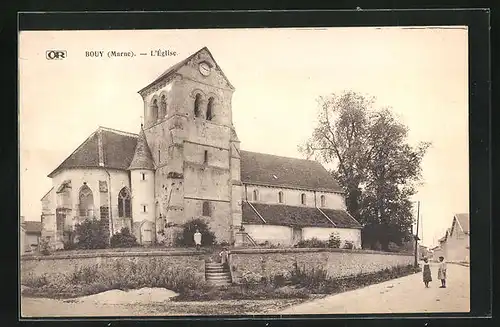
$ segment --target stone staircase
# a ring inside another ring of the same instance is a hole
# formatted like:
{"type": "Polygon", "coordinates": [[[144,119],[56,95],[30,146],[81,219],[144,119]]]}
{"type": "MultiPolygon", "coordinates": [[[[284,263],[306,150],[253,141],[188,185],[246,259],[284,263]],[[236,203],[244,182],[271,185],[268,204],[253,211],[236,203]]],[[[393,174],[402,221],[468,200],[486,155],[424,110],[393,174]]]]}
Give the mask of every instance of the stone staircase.
{"type": "Polygon", "coordinates": [[[226,286],[231,284],[232,282],[231,274],[230,270],[221,263],[217,262],[211,262],[205,261],[205,277],[207,282],[215,286],[226,286]]]}

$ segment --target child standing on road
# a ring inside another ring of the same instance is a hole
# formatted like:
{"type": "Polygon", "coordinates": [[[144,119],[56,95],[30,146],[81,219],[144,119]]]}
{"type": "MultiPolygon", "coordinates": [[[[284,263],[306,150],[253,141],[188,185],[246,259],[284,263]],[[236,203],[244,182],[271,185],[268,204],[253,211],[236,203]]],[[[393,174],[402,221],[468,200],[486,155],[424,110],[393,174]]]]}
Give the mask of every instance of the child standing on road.
{"type": "Polygon", "coordinates": [[[429,286],[429,282],[433,281],[432,280],[430,268],[430,266],[427,258],[424,258],[423,273],[423,281],[427,289],[429,286]]]}
{"type": "Polygon", "coordinates": [[[446,288],[446,264],[444,261],[444,257],[442,256],[439,257],[440,264],[438,270],[438,279],[442,280],[441,281],[441,285],[440,288],[446,288]]]}

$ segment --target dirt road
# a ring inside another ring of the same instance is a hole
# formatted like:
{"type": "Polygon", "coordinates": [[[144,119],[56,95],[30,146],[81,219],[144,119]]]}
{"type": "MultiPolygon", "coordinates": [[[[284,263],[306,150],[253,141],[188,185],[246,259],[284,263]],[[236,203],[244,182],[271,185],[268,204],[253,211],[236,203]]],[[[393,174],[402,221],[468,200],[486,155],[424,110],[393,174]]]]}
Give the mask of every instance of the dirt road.
{"type": "Polygon", "coordinates": [[[276,313],[283,314],[353,314],[376,313],[404,313],[449,312],[470,312],[470,289],[469,268],[453,264],[448,264],[448,274],[447,288],[443,289],[439,288],[440,283],[437,279],[437,264],[431,264],[431,268],[433,280],[429,288],[425,288],[422,279],[422,273],[415,274],[386,282],[347,292],[300,304],[288,308],[276,313]]]}

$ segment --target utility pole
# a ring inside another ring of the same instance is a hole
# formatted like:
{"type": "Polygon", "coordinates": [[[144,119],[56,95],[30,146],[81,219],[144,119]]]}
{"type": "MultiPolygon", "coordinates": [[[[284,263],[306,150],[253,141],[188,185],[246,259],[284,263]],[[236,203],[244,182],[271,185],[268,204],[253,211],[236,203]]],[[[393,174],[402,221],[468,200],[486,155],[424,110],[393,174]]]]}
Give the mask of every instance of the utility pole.
{"type": "Polygon", "coordinates": [[[415,240],[414,259],[414,265],[416,269],[418,266],[418,242],[419,238],[418,238],[419,220],[419,215],[420,201],[417,201],[417,218],[416,229],[415,240]]]}

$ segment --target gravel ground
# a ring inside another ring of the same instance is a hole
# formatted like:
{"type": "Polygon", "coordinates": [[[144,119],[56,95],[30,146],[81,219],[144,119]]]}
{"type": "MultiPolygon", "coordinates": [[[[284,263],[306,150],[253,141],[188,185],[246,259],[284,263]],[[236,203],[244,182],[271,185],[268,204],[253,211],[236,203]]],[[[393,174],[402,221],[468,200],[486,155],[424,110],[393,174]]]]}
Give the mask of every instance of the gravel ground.
{"type": "Polygon", "coordinates": [[[91,316],[95,317],[104,316],[180,316],[203,315],[254,315],[263,314],[280,310],[286,307],[300,303],[304,301],[303,299],[267,300],[240,300],[220,301],[186,302],[176,302],[166,301],[157,303],[111,304],[105,304],[90,300],[77,300],[73,299],[64,301],[41,298],[33,298],[23,297],[21,301],[21,310],[23,318],[36,317],[87,317],[91,316]]]}

